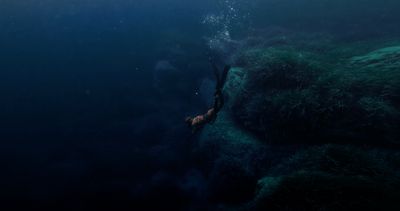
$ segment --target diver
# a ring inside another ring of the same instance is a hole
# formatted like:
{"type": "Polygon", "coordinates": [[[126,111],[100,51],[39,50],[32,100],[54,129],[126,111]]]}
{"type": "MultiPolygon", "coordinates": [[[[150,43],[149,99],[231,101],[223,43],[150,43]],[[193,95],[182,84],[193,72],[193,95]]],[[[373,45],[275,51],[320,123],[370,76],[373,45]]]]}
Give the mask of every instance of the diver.
{"type": "Polygon", "coordinates": [[[213,68],[216,79],[216,88],[214,96],[214,102],[213,107],[208,110],[205,114],[199,115],[195,117],[188,117],[184,120],[192,130],[193,135],[195,133],[209,123],[213,123],[216,119],[217,117],[217,113],[220,111],[224,104],[224,99],[222,91],[225,82],[229,71],[232,68],[228,65],[226,65],[223,70],[222,74],[220,75],[217,67],[213,62],[212,64],[213,68]]]}

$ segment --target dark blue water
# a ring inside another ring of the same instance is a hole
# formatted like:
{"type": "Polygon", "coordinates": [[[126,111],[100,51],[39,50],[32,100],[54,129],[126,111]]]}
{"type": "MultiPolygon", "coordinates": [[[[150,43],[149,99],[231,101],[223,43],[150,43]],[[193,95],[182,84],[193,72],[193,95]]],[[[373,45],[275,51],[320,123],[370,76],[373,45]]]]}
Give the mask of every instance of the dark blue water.
{"type": "Polygon", "coordinates": [[[210,78],[211,72],[208,60],[211,54],[219,64],[224,63],[224,55],[213,54],[206,40],[216,35],[221,26],[203,22],[209,14],[223,14],[230,19],[228,28],[233,38],[244,38],[251,32],[271,27],[283,27],[299,31],[327,32],[349,40],[377,37],[397,36],[400,31],[397,1],[334,1],[300,1],[229,1],[205,0],[201,1],[167,0],[57,0],[0,0],[0,156],[1,164],[0,189],[1,206],[14,207],[76,209],[111,208],[118,210],[146,206],[154,209],[168,206],[171,210],[207,206],[205,184],[207,179],[202,169],[198,169],[191,156],[192,144],[188,140],[190,133],[182,121],[186,115],[203,110],[206,104],[204,98],[196,94],[203,78],[210,78]],[[171,64],[178,73],[157,73],[157,64],[171,64]],[[161,77],[163,82],[156,81],[161,77]]]}

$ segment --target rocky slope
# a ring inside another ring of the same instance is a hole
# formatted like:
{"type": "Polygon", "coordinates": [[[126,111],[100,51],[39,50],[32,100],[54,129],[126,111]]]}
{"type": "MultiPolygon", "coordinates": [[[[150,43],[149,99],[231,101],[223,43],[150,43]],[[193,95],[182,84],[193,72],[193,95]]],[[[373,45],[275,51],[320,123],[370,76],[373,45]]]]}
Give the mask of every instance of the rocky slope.
{"type": "Polygon", "coordinates": [[[218,209],[261,210],[335,210],[359,209],[370,210],[400,207],[397,200],[400,195],[400,154],[397,150],[400,144],[400,46],[388,46],[374,50],[371,46],[360,48],[356,45],[342,45],[337,48],[316,49],[312,47],[288,45],[262,46],[243,48],[234,56],[237,67],[230,72],[225,89],[227,104],[214,124],[206,127],[201,133],[196,151],[201,158],[201,162],[208,171],[210,194],[209,198],[218,209]],[[366,49],[361,54],[359,49],[366,49]]]}

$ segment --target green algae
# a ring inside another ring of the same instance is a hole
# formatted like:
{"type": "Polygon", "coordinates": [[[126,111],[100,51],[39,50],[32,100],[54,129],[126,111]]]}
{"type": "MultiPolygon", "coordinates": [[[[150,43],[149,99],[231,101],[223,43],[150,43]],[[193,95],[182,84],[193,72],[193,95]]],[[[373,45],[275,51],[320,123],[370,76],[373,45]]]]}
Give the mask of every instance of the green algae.
{"type": "Polygon", "coordinates": [[[396,45],[386,45],[382,42],[336,43],[330,40],[325,42],[318,48],[318,39],[308,47],[306,41],[296,45],[293,40],[288,40],[281,45],[244,48],[234,56],[237,66],[230,72],[224,91],[227,98],[226,105],[213,125],[208,125],[200,135],[198,149],[203,156],[207,157],[212,170],[209,175],[211,183],[213,196],[218,195],[214,202],[223,204],[218,208],[229,210],[335,210],[362,209],[369,210],[399,208],[397,200],[400,196],[399,154],[387,148],[400,146],[400,114],[400,73],[398,55],[400,48],[396,45]]]}

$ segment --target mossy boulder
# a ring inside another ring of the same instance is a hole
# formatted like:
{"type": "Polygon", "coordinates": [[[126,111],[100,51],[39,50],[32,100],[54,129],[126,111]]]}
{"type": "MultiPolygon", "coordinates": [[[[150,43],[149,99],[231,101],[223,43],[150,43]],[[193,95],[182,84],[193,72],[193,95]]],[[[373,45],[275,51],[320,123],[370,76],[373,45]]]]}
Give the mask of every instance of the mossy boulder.
{"type": "Polygon", "coordinates": [[[376,50],[366,55],[362,56],[353,57],[351,60],[352,63],[356,65],[361,66],[372,68],[393,69],[399,69],[400,67],[400,46],[391,46],[393,47],[388,47],[376,50]]]}
{"type": "Polygon", "coordinates": [[[244,130],[237,124],[232,115],[231,108],[237,97],[243,90],[243,86],[247,76],[242,68],[232,68],[228,76],[224,89],[224,93],[226,96],[226,102],[224,107],[218,114],[216,121],[212,124],[206,125],[204,129],[199,135],[197,145],[193,153],[198,155],[199,165],[206,170],[209,181],[209,199],[216,204],[222,203],[232,206],[247,202],[253,198],[258,179],[272,166],[281,162],[283,156],[280,154],[287,149],[279,149],[271,147],[262,142],[260,142],[256,136],[248,131],[244,130]]]}
{"type": "Polygon", "coordinates": [[[207,165],[203,168],[207,169],[209,182],[209,198],[213,203],[238,204],[243,203],[251,199],[253,195],[261,169],[267,167],[263,164],[269,159],[267,152],[269,151],[268,147],[259,142],[254,136],[236,126],[228,111],[224,109],[219,114],[217,119],[214,124],[206,126],[200,135],[198,145],[195,152],[199,157],[201,165],[207,165]]]}
{"type": "Polygon", "coordinates": [[[399,91],[400,77],[396,57],[396,47],[374,51],[363,56],[352,57],[357,53],[349,52],[339,58],[332,58],[340,49],[325,55],[288,46],[282,47],[253,48],[243,52],[236,58],[241,67],[236,67],[231,70],[224,88],[226,103],[213,124],[206,126],[199,136],[196,151],[208,178],[209,199],[217,210],[380,210],[400,210],[398,200],[400,196],[400,155],[391,148],[399,146],[400,116],[399,91]]]}
{"type": "Polygon", "coordinates": [[[372,150],[363,150],[353,147],[347,147],[332,145],[327,145],[320,147],[314,147],[310,149],[299,152],[276,169],[270,172],[270,175],[259,180],[257,194],[254,200],[246,209],[257,210],[382,210],[395,210],[400,208],[400,203],[398,203],[400,183],[399,173],[395,162],[389,158],[397,153],[372,150]]]}
{"type": "MultiPolygon", "coordinates": [[[[393,187],[391,183],[387,181],[377,180],[368,177],[358,176],[337,176],[319,172],[299,172],[292,175],[284,177],[278,179],[279,183],[276,188],[275,192],[264,195],[259,195],[254,205],[251,210],[343,210],[398,210],[400,206],[397,200],[400,196],[399,186],[393,187]]],[[[268,193],[268,191],[262,191],[262,194],[268,193]]],[[[274,183],[277,179],[274,179],[274,183]]]]}
{"type": "Polygon", "coordinates": [[[368,92],[368,94],[377,96],[384,100],[388,101],[393,107],[400,107],[400,46],[394,46],[377,50],[363,56],[357,56],[350,59],[349,64],[349,68],[353,69],[352,76],[359,86],[365,85],[358,88],[360,89],[364,88],[365,92],[368,92]]]}
{"type": "Polygon", "coordinates": [[[399,144],[400,119],[399,102],[400,70],[390,58],[396,58],[398,48],[391,48],[394,52],[387,49],[373,53],[369,56],[353,58],[349,61],[338,64],[327,62],[333,60],[308,52],[303,52],[293,49],[280,49],[269,48],[252,50],[244,54],[246,80],[242,90],[236,99],[233,108],[234,115],[238,123],[264,140],[271,143],[324,143],[331,142],[340,143],[399,144]],[[375,58],[374,64],[380,63],[379,68],[367,62],[369,57],[375,58]]]}
{"type": "Polygon", "coordinates": [[[246,80],[246,74],[243,68],[235,67],[233,67],[229,72],[228,77],[227,75],[227,80],[224,87],[224,94],[227,99],[226,104],[229,110],[232,106],[232,103],[235,102],[238,96],[242,91],[246,80]]]}

